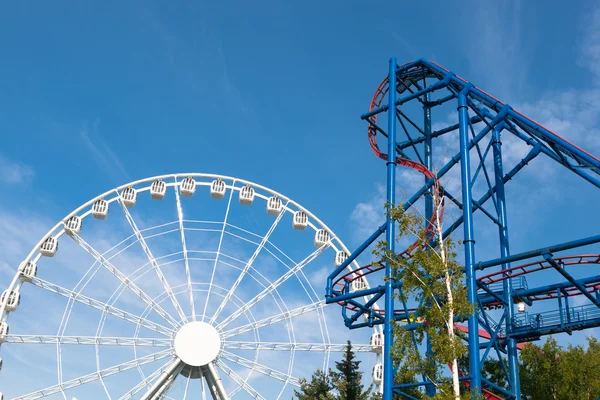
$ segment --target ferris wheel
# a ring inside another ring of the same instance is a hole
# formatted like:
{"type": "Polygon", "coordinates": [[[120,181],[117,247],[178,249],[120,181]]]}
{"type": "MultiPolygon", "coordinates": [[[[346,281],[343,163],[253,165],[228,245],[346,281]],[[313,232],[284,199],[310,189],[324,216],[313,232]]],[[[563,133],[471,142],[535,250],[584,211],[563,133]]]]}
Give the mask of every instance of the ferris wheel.
{"type": "MultiPolygon", "coordinates": [[[[315,368],[329,369],[332,353],[343,351],[349,337],[358,356],[368,365],[367,384],[381,385],[382,369],[379,359],[383,338],[378,326],[367,332],[361,330],[353,337],[339,321],[339,308],[326,306],[323,296],[325,279],[332,269],[341,265],[349,255],[348,249],[323,222],[293,200],[263,186],[233,177],[194,173],[152,177],[112,189],[77,208],[48,232],[20,265],[0,299],[0,393],[0,399],[144,399],[290,399],[301,377],[309,378],[315,368]]],[[[366,279],[354,280],[350,290],[361,290],[370,285],[366,279]]],[[[354,262],[347,267],[351,271],[359,267],[354,262]]]]}

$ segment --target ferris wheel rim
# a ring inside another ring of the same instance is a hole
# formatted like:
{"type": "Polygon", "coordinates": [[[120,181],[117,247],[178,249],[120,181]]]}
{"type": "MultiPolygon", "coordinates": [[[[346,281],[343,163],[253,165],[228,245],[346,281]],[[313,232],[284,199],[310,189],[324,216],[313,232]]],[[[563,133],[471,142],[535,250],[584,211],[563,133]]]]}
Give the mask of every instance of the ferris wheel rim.
{"type": "MultiPolygon", "coordinates": [[[[333,231],[330,227],[309,210],[297,202],[279,192],[249,180],[239,178],[225,175],[204,173],[177,173],[175,174],[167,174],[154,176],[130,182],[108,190],[103,193],[96,196],[76,208],[59,221],[48,231],[43,235],[39,242],[35,245],[21,264],[31,261],[36,262],[42,257],[40,250],[41,246],[49,237],[54,236],[57,240],[67,232],[65,228],[65,222],[74,216],[80,217],[82,221],[92,214],[90,206],[94,205],[98,200],[106,200],[109,204],[115,202],[119,203],[124,208],[121,196],[122,192],[128,188],[134,188],[139,193],[149,191],[153,182],[160,181],[165,181],[165,187],[173,187],[177,193],[180,193],[182,180],[188,178],[197,178],[204,179],[204,182],[198,182],[199,186],[210,186],[211,182],[205,182],[208,180],[220,179],[227,182],[226,190],[231,190],[230,196],[233,196],[235,191],[240,193],[245,184],[263,193],[256,192],[256,197],[268,202],[269,196],[275,196],[282,200],[281,215],[288,213],[293,214],[297,211],[303,211],[309,217],[309,226],[315,231],[322,229],[326,231],[329,235],[328,245],[332,247],[336,252],[340,250],[344,251],[349,255],[350,253],[347,247],[333,231]]],[[[23,282],[19,280],[21,273],[17,271],[7,290],[19,289],[23,286],[23,282]]],[[[12,311],[6,309],[7,302],[0,302],[0,322],[8,321],[8,316],[12,311]]],[[[288,367],[288,375],[292,377],[291,368],[294,363],[293,353],[296,351],[294,346],[289,349],[292,353],[288,367]]],[[[277,304],[281,311],[282,305],[288,313],[290,310],[285,300],[279,295],[281,302],[277,304]]],[[[102,331],[103,320],[108,314],[103,313],[100,317],[98,329],[102,331]]],[[[223,338],[228,342],[235,338],[240,332],[238,332],[223,338]]],[[[253,368],[246,378],[237,377],[247,383],[252,372],[256,373],[253,368]]],[[[295,346],[301,344],[295,339],[290,338],[289,343],[295,346]]],[[[142,326],[138,323],[136,327],[135,337],[138,338],[139,330],[142,326]]],[[[347,269],[357,268],[359,264],[355,261],[347,269]]],[[[326,334],[327,338],[325,344],[331,344],[328,331],[326,334]]],[[[329,361],[329,350],[322,350],[329,361]]],[[[161,225],[146,228],[142,231],[155,229],[161,225]]],[[[108,303],[114,304],[118,299],[119,295],[113,301],[109,300],[108,303]]],[[[237,390],[244,390],[243,385],[238,385],[237,390]]],[[[319,316],[319,324],[326,321],[321,321],[324,317],[319,316]]],[[[251,318],[255,321],[245,325],[253,325],[257,318],[251,318]]],[[[235,381],[227,371],[225,371],[229,378],[235,381]]],[[[377,326],[372,328],[374,332],[379,330],[377,326]]],[[[311,286],[315,295],[319,298],[312,285],[311,286]]],[[[321,312],[320,308],[316,308],[317,314],[321,312]]],[[[286,380],[283,390],[289,384],[286,380]]],[[[126,241],[126,239],[114,246],[115,247],[126,241]]],[[[207,283],[194,282],[194,285],[207,283]]],[[[255,334],[256,329],[260,328],[260,324],[258,328],[253,327],[255,334]]],[[[162,225],[166,225],[177,222],[175,221],[162,225]]],[[[227,349],[223,348],[224,353],[227,353],[227,349]]],[[[137,278],[141,278],[146,272],[145,272],[137,278]]],[[[310,299],[311,297],[310,293],[306,292],[310,299]]],[[[260,346],[256,348],[257,355],[260,346]]],[[[166,293],[164,292],[159,295],[160,297],[166,293]]],[[[224,224],[228,224],[225,218],[224,224]]],[[[64,325],[68,324],[68,318],[64,325]]],[[[326,322],[325,330],[328,330],[326,322]]],[[[151,378],[149,374],[146,379],[151,378]]],[[[190,221],[193,222],[203,222],[201,221],[190,221]]],[[[164,231],[162,234],[169,233],[164,231]]],[[[116,289],[113,295],[117,293],[116,289]]],[[[58,343],[58,347],[62,344],[58,343]]],[[[222,367],[220,371],[224,371],[222,367]]]]}
{"type": "MultiPolygon", "coordinates": [[[[47,238],[58,232],[57,237],[62,236],[65,232],[64,227],[64,223],[72,217],[77,215],[83,210],[87,209],[97,201],[128,188],[160,180],[173,179],[175,184],[179,184],[178,179],[192,178],[219,179],[241,183],[262,190],[280,198],[298,209],[304,211],[313,220],[331,235],[331,242],[337,242],[340,248],[348,254],[351,254],[348,248],[339,238],[332,229],[308,209],[292,199],[279,192],[252,181],[227,175],[208,173],[190,172],[188,173],[177,173],[157,175],[129,182],[108,190],[94,197],[76,208],[64,217],[43,235],[40,240],[36,243],[22,262],[25,263],[40,258],[39,251],[40,248],[47,238]]],[[[4,304],[0,302],[0,321],[5,321],[8,314],[4,304]]],[[[18,270],[6,290],[13,290],[19,278],[18,270]]],[[[351,264],[356,270],[360,267],[355,259],[351,264]]],[[[88,212],[81,217],[86,217],[90,214],[88,212]]],[[[143,191],[150,190],[146,186],[143,191]]],[[[175,185],[171,182],[170,186],[175,185]]],[[[117,201],[116,197],[113,201],[117,201]]]]}

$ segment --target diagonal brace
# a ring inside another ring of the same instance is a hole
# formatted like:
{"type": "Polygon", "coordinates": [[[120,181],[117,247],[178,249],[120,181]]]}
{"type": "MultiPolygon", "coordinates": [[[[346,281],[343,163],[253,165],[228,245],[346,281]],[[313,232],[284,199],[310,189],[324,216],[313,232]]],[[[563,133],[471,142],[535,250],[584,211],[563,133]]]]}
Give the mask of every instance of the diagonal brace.
{"type": "Polygon", "coordinates": [[[582,294],[586,296],[592,303],[599,307],[600,307],[600,302],[591,294],[588,291],[583,285],[564,270],[563,266],[559,265],[553,258],[551,253],[547,253],[543,255],[544,259],[551,265],[564,277],[572,284],[580,290],[582,294]]]}

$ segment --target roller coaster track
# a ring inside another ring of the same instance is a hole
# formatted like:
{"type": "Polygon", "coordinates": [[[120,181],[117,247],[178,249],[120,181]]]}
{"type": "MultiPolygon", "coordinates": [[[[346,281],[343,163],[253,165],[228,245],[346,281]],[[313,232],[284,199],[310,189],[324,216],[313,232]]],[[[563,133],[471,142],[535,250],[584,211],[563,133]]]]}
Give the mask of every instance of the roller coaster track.
{"type": "MultiPolygon", "coordinates": [[[[473,334],[467,336],[471,376],[461,378],[462,385],[479,386],[486,398],[498,400],[503,398],[487,390],[491,388],[513,399],[519,392],[517,351],[523,343],[551,333],[566,332],[600,326],[600,275],[576,279],[570,272],[578,267],[600,265],[600,254],[586,254],[555,257],[554,253],[600,243],[599,235],[516,254],[509,254],[504,185],[539,155],[543,155],[600,189],[600,159],[592,155],[459,76],[433,62],[421,59],[398,66],[392,57],[388,77],[379,84],[370,102],[369,111],[360,117],[368,122],[368,138],[371,149],[376,156],[388,163],[388,200],[392,201],[396,183],[391,165],[399,165],[416,171],[424,176],[425,184],[403,206],[407,210],[425,195],[437,194],[433,210],[444,212],[444,201],[451,201],[463,214],[444,229],[443,237],[449,237],[459,226],[464,226],[465,267],[469,301],[479,303],[478,312],[467,321],[473,334]],[[501,258],[479,262],[475,258],[475,244],[472,214],[480,210],[499,231],[501,258]],[[500,359],[500,351],[507,351],[510,373],[504,369],[511,391],[495,387],[481,377],[479,352],[485,360],[492,346],[500,359]],[[431,140],[452,132],[458,132],[460,141],[458,153],[445,161],[436,173],[432,172],[431,140]],[[447,125],[432,132],[429,110],[455,100],[458,120],[447,125]],[[530,151],[512,166],[502,158],[502,132],[510,133],[530,151]],[[440,185],[440,179],[460,162],[462,200],[440,185]],[[512,305],[517,302],[529,305],[546,300],[558,300],[558,309],[538,313],[514,312],[512,305]],[[564,280],[552,280],[544,286],[529,287],[526,280],[529,275],[546,270],[555,270],[564,280]],[[393,161],[379,148],[378,135],[395,139],[396,124],[403,129],[407,139],[386,144],[389,150],[397,155],[393,161]],[[476,179],[484,174],[487,186],[476,199],[473,189],[476,179]],[[569,305],[569,298],[585,296],[593,304],[582,306],[569,305]],[[415,105],[425,114],[423,129],[409,114],[416,111],[415,105]],[[487,154],[493,154],[493,184],[485,167],[487,154]],[[379,113],[388,113],[388,134],[378,123],[379,113]],[[502,309],[502,317],[497,324],[492,320],[489,311],[502,309]],[[477,277],[477,272],[499,266],[503,269],[477,277]],[[491,198],[497,217],[484,206],[491,198]],[[486,149],[479,148],[485,137],[491,138],[486,149]],[[422,158],[416,144],[425,144],[422,158]],[[471,161],[477,166],[474,175],[469,170],[471,161]],[[410,134],[409,129],[418,132],[416,136],[410,134]],[[390,87],[390,81],[395,81],[395,88],[390,87]],[[413,150],[416,157],[408,156],[413,150]],[[479,343],[480,338],[488,343],[479,343]]],[[[368,248],[388,227],[389,219],[327,277],[326,302],[340,304],[346,326],[353,329],[382,323],[390,334],[390,321],[421,322],[413,309],[404,304],[398,309],[388,310],[375,306],[375,300],[401,289],[401,282],[374,283],[382,277],[371,275],[385,269],[384,261],[376,261],[348,272],[346,267],[368,248]],[[357,299],[364,294],[372,295],[374,300],[363,304],[357,299]],[[361,315],[365,322],[357,322],[361,315]]],[[[401,259],[408,260],[420,246],[437,246],[434,234],[437,230],[435,214],[428,201],[425,242],[416,241],[396,255],[401,259]]],[[[385,367],[384,398],[391,399],[389,382],[393,382],[390,364],[391,355],[388,351],[384,356],[385,367]]],[[[431,382],[419,382],[430,394],[431,382]]],[[[456,328],[468,334],[470,330],[457,323],[456,328]]]]}

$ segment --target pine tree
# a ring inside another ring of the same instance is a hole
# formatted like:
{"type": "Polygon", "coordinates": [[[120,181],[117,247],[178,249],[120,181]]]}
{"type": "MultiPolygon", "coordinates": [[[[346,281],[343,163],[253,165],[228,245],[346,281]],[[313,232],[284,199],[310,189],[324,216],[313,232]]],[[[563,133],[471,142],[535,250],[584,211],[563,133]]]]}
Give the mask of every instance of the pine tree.
{"type": "Polygon", "coordinates": [[[338,393],[337,399],[342,400],[369,400],[371,397],[372,388],[371,387],[364,391],[363,386],[361,382],[362,374],[359,370],[360,361],[355,360],[355,355],[350,341],[348,341],[344,355],[341,361],[336,362],[336,370],[338,371],[333,373],[333,384],[338,393]]]}
{"type": "Polygon", "coordinates": [[[297,400],[334,400],[335,398],[330,392],[333,387],[330,376],[325,374],[322,370],[319,369],[313,373],[310,383],[304,378],[299,378],[300,386],[300,390],[294,392],[297,400]]]}

